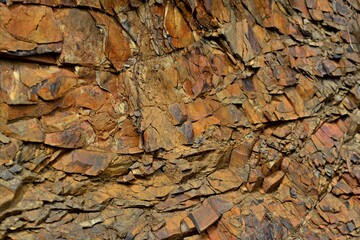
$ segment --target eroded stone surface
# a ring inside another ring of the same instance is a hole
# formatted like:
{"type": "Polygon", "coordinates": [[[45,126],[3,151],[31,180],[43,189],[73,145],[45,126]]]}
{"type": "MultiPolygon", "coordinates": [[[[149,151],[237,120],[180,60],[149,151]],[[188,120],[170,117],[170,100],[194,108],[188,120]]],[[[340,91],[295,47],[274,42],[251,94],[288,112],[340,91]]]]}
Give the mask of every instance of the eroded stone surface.
{"type": "Polygon", "coordinates": [[[0,1],[0,192],[0,239],[353,239],[359,238],[360,220],[359,188],[360,174],[360,151],[359,18],[360,4],[356,1],[303,0],[299,1],[229,0],[173,1],[40,0],[32,1],[0,1]]]}

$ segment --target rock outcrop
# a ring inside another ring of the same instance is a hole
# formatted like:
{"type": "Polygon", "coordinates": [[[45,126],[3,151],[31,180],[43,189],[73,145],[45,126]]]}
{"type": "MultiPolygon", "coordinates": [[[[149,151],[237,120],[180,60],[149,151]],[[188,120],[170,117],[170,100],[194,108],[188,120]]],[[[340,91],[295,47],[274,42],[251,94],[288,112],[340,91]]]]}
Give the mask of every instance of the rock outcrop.
{"type": "Polygon", "coordinates": [[[94,0],[2,0],[0,7],[0,239],[28,240],[35,239],[274,239],[355,239],[360,237],[360,0],[171,0],[128,0],[116,1],[94,0]]]}

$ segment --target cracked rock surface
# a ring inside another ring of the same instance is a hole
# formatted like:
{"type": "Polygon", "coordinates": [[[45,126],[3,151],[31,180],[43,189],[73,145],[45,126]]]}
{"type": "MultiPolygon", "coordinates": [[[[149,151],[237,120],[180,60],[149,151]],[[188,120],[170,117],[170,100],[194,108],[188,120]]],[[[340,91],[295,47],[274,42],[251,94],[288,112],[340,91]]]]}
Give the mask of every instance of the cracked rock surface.
{"type": "Polygon", "coordinates": [[[124,0],[118,1],[96,0],[0,0],[0,239],[22,240],[43,239],[185,239],[190,240],[211,239],[360,239],[360,0],[124,0]]]}

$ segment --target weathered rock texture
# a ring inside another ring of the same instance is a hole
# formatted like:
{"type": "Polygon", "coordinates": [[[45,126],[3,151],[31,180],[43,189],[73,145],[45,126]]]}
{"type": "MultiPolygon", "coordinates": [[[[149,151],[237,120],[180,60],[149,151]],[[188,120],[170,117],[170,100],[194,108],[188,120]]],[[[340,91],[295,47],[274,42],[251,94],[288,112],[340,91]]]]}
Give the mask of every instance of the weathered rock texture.
{"type": "Polygon", "coordinates": [[[42,239],[332,239],[360,238],[360,53],[360,2],[356,0],[132,0],[111,1],[107,0],[2,0],[0,7],[0,238],[21,240],[42,239]]]}

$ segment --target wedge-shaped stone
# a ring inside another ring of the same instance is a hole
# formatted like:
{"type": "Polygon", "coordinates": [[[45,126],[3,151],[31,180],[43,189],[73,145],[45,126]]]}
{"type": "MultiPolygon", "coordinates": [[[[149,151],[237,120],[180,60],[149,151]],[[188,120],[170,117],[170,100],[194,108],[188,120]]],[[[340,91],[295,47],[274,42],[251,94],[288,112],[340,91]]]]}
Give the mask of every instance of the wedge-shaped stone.
{"type": "Polygon", "coordinates": [[[13,191],[6,187],[2,185],[0,185],[0,190],[2,197],[0,199],[0,207],[3,207],[3,205],[11,201],[12,201],[15,196],[15,193],[13,191]]]}
{"type": "Polygon", "coordinates": [[[212,113],[210,106],[207,103],[207,102],[201,99],[198,99],[193,102],[185,105],[186,109],[186,112],[189,120],[194,121],[200,120],[200,119],[204,118],[212,113]]]}
{"type": "Polygon", "coordinates": [[[192,144],[194,140],[194,132],[193,127],[190,121],[186,121],[186,122],[181,125],[182,126],[177,127],[177,128],[182,134],[185,138],[185,144],[192,144]]]}
{"type": "Polygon", "coordinates": [[[285,174],[281,171],[277,171],[270,175],[265,178],[263,182],[262,187],[265,191],[265,192],[269,192],[275,190],[279,185],[285,174]]]}
{"type": "Polygon", "coordinates": [[[165,23],[164,21],[165,28],[169,35],[170,35],[168,41],[169,39],[170,44],[177,48],[182,48],[187,46],[191,44],[194,40],[190,29],[177,7],[174,7],[171,2],[167,2],[166,8],[165,11],[165,23]]]}
{"type": "Polygon", "coordinates": [[[187,117],[185,113],[186,112],[184,104],[182,104],[174,103],[169,106],[169,112],[170,112],[172,117],[172,121],[174,125],[179,125],[185,122],[187,117]]]}
{"type": "Polygon", "coordinates": [[[228,28],[225,31],[225,36],[231,47],[234,53],[241,57],[245,63],[252,59],[258,54],[260,53],[261,49],[257,39],[252,29],[248,23],[246,19],[241,22],[227,24],[228,28]]]}
{"type": "Polygon", "coordinates": [[[217,214],[221,216],[223,214],[228,211],[233,207],[233,203],[225,200],[218,196],[212,196],[207,199],[207,200],[211,206],[215,211],[217,214]]]}
{"type": "Polygon", "coordinates": [[[123,67],[124,62],[126,62],[131,55],[131,49],[130,44],[128,40],[124,34],[121,27],[116,22],[116,21],[109,17],[104,14],[101,14],[97,12],[91,12],[91,15],[96,19],[98,26],[103,26],[102,33],[104,36],[106,42],[105,47],[103,50],[108,58],[115,67],[115,68],[119,70],[123,67]]]}
{"type": "Polygon", "coordinates": [[[196,228],[199,233],[203,232],[205,230],[217,221],[220,217],[216,211],[211,206],[208,201],[204,201],[204,202],[199,208],[194,211],[189,215],[190,219],[194,222],[196,228]]]}
{"type": "Polygon", "coordinates": [[[231,105],[227,106],[222,106],[217,109],[214,113],[213,116],[220,120],[220,124],[222,125],[235,126],[246,126],[248,125],[248,121],[246,117],[241,110],[240,110],[234,105],[231,105]]]}

